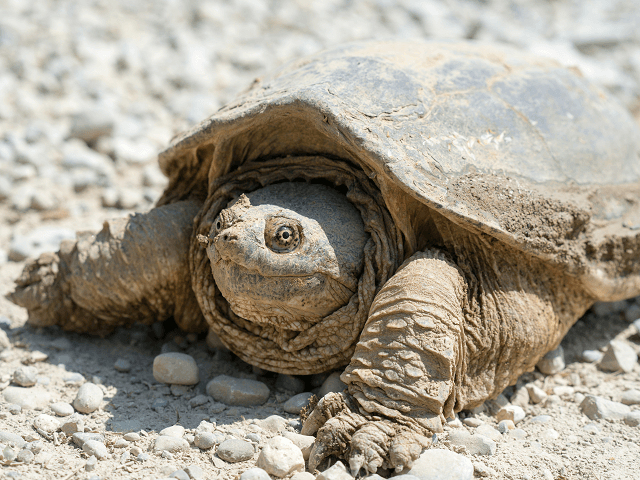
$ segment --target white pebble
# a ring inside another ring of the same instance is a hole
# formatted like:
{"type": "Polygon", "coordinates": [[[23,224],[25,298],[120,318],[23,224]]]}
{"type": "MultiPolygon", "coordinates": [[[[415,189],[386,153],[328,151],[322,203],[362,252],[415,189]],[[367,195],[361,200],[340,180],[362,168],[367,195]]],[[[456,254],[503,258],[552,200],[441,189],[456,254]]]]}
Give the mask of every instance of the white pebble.
{"type": "Polygon", "coordinates": [[[185,428],[179,425],[173,425],[173,426],[165,428],[159,432],[159,435],[172,436],[170,437],[182,438],[185,432],[185,428]]]}
{"type": "Polygon", "coordinates": [[[45,414],[41,414],[34,419],[33,424],[36,430],[42,431],[48,434],[58,431],[60,428],[60,421],[56,418],[52,416],[45,414]]]}
{"type": "Polygon", "coordinates": [[[284,477],[296,472],[301,472],[305,470],[305,461],[301,450],[289,439],[282,437],[275,437],[268,441],[261,451],[256,465],[260,468],[262,468],[268,473],[280,477],[284,477]]]}
{"type": "Polygon", "coordinates": [[[173,385],[195,385],[200,381],[198,368],[194,359],[189,355],[183,353],[173,352],[164,353],[155,357],[153,365],[153,376],[157,381],[173,385]]]}
{"type": "Polygon", "coordinates": [[[175,452],[183,450],[188,450],[189,446],[188,442],[182,438],[161,435],[157,438],[155,442],[154,449],[157,452],[167,451],[168,452],[175,452]]]}
{"type": "Polygon", "coordinates": [[[86,383],[80,387],[72,406],[78,411],[82,413],[92,413],[100,407],[103,399],[103,393],[99,386],[92,383],[86,383]]]}
{"type": "Polygon", "coordinates": [[[102,460],[108,457],[108,453],[107,448],[103,443],[93,440],[89,440],[84,443],[82,447],[83,451],[84,451],[89,455],[94,455],[98,460],[102,460]]]}
{"type": "Polygon", "coordinates": [[[65,417],[73,414],[74,410],[71,404],[64,402],[57,402],[50,405],[51,410],[58,416],[65,417]]]}

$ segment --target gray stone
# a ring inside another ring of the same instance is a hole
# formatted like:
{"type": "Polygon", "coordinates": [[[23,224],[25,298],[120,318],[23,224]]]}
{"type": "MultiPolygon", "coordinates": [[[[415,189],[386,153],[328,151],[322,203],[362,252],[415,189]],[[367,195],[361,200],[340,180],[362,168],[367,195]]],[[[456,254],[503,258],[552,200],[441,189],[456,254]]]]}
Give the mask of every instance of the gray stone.
{"type": "Polygon", "coordinates": [[[344,465],[341,461],[337,461],[336,463],[326,470],[320,473],[316,476],[316,480],[352,480],[353,478],[344,465]]]}
{"type": "Polygon", "coordinates": [[[106,447],[103,443],[93,440],[88,440],[82,445],[82,449],[89,455],[93,455],[99,460],[106,459],[108,455],[108,451],[106,447]]]}
{"type": "Polygon", "coordinates": [[[630,412],[625,415],[624,420],[625,424],[626,424],[630,426],[635,427],[640,425],[640,411],[632,411],[634,412],[630,412]]]}
{"type": "Polygon", "coordinates": [[[78,411],[85,414],[93,412],[99,408],[103,399],[103,394],[102,390],[98,385],[88,382],[81,386],[73,403],[73,407],[78,411]]]}
{"type": "Polygon", "coordinates": [[[523,387],[518,388],[510,400],[511,404],[517,406],[524,408],[529,404],[530,399],[528,391],[526,387],[522,386],[523,387]]]}
{"type": "Polygon", "coordinates": [[[245,471],[240,477],[240,480],[271,480],[269,474],[264,470],[260,468],[255,467],[245,471]]]}
{"type": "Polygon", "coordinates": [[[113,117],[103,109],[89,109],[72,116],[71,126],[69,134],[70,138],[77,138],[88,142],[92,142],[103,136],[108,136],[112,133],[114,125],[113,117]]]}
{"type": "Polygon", "coordinates": [[[9,404],[8,406],[7,404],[7,409],[11,414],[16,415],[17,415],[22,412],[22,408],[20,405],[14,404],[9,404]]]}
{"type": "Polygon", "coordinates": [[[260,444],[262,440],[261,436],[257,433],[251,432],[245,436],[245,439],[257,444],[260,444]]]}
{"type": "Polygon", "coordinates": [[[71,372],[63,378],[63,381],[68,385],[80,385],[84,384],[86,380],[82,374],[75,372],[71,372]]]}
{"type": "Polygon", "coordinates": [[[311,450],[313,445],[315,441],[315,437],[311,436],[303,435],[297,433],[289,432],[284,432],[283,435],[286,438],[292,441],[302,452],[304,460],[308,461],[311,450]]]}
{"type": "Polygon", "coordinates": [[[63,417],[69,416],[73,414],[74,410],[71,404],[64,402],[55,402],[50,405],[50,409],[57,415],[63,417]]]}
{"type": "Polygon", "coordinates": [[[39,409],[43,409],[47,407],[51,401],[51,395],[49,392],[38,387],[15,387],[11,386],[6,388],[2,393],[6,402],[20,405],[23,410],[39,409]]]}
{"type": "Polygon", "coordinates": [[[318,398],[322,398],[328,393],[332,392],[337,393],[341,392],[346,389],[346,385],[339,379],[342,372],[334,372],[330,375],[326,379],[323,383],[318,392],[318,398]]]}
{"type": "Polygon", "coordinates": [[[60,421],[56,418],[52,416],[45,414],[41,414],[36,417],[33,421],[33,425],[36,430],[40,432],[40,431],[46,434],[50,434],[55,432],[60,429],[60,421]]]}
{"type": "Polygon", "coordinates": [[[17,458],[17,453],[16,449],[11,447],[12,446],[6,446],[2,452],[3,459],[6,461],[11,462],[17,458]]]}
{"type": "Polygon", "coordinates": [[[497,430],[502,434],[506,433],[511,430],[515,429],[515,424],[510,420],[503,420],[499,422],[497,430]]]}
{"type": "Polygon", "coordinates": [[[124,434],[123,438],[128,441],[131,442],[136,442],[140,440],[141,438],[140,434],[134,432],[131,432],[124,434]]]}
{"type": "Polygon", "coordinates": [[[516,425],[526,417],[525,413],[522,407],[515,405],[508,405],[504,407],[497,413],[496,418],[499,421],[505,420],[509,420],[513,421],[516,425]]]}
{"type": "Polygon", "coordinates": [[[619,340],[612,340],[605,351],[602,359],[599,364],[600,369],[607,371],[617,371],[621,370],[627,373],[631,372],[636,364],[638,359],[634,349],[627,342],[619,340]]]}
{"type": "Polygon", "coordinates": [[[473,417],[467,417],[461,422],[467,426],[474,428],[478,427],[484,423],[483,421],[477,418],[473,417]]]}
{"type": "Polygon", "coordinates": [[[13,382],[20,386],[25,387],[29,387],[35,385],[37,381],[37,376],[38,372],[36,368],[31,366],[19,366],[13,373],[13,382]]]}
{"type": "Polygon", "coordinates": [[[210,400],[212,400],[210,396],[202,394],[200,394],[195,397],[189,400],[189,405],[193,408],[207,404],[210,400]]]}
{"type": "Polygon", "coordinates": [[[497,447],[495,441],[483,435],[479,434],[472,435],[464,430],[458,430],[449,432],[449,442],[453,445],[464,446],[469,454],[474,455],[493,455],[495,452],[497,447]]]}
{"type": "Polygon", "coordinates": [[[507,434],[510,437],[518,440],[522,440],[527,437],[527,433],[522,429],[518,428],[509,431],[507,434]]]}
{"type": "Polygon", "coordinates": [[[104,443],[104,438],[102,434],[96,433],[87,433],[79,432],[72,435],[72,440],[78,447],[82,448],[84,444],[88,441],[95,441],[104,443]]]}
{"type": "Polygon", "coordinates": [[[543,415],[539,415],[531,418],[529,421],[530,425],[532,423],[546,423],[552,420],[552,416],[544,414],[543,415]]]}
{"type": "Polygon", "coordinates": [[[118,371],[119,372],[126,373],[130,371],[131,369],[131,365],[129,361],[125,359],[121,358],[119,358],[115,361],[114,365],[114,369],[118,371]]]}
{"type": "Polygon", "coordinates": [[[172,425],[174,426],[164,428],[164,429],[159,432],[159,435],[171,436],[172,437],[181,438],[183,437],[185,432],[185,428],[180,425],[172,425]]]}
{"type": "Polygon", "coordinates": [[[197,431],[195,436],[194,443],[196,447],[203,449],[208,449],[212,447],[225,441],[225,437],[222,433],[218,432],[201,431],[197,431]]]}
{"type": "Polygon", "coordinates": [[[189,355],[177,352],[164,353],[155,357],[153,365],[153,375],[156,380],[160,382],[175,385],[195,385],[200,381],[198,368],[194,359],[189,355]]]}
{"type": "Polygon", "coordinates": [[[640,404],[640,390],[631,389],[624,392],[621,397],[621,403],[628,405],[635,405],[640,404]]]}
{"type": "Polygon", "coordinates": [[[130,442],[129,442],[123,438],[119,438],[113,443],[113,447],[116,448],[125,448],[129,446],[130,444],[130,442]]]}
{"type": "Polygon", "coordinates": [[[270,474],[281,478],[289,475],[295,472],[301,472],[305,470],[305,461],[301,450],[290,440],[284,437],[274,437],[268,441],[261,451],[257,461],[256,466],[263,469],[270,474]]]}
{"type": "Polygon", "coordinates": [[[160,435],[162,436],[157,437],[155,442],[154,449],[157,452],[167,451],[170,452],[175,452],[189,449],[189,443],[185,439],[172,436],[160,435]]]}
{"type": "Polygon", "coordinates": [[[95,455],[91,455],[87,460],[87,461],[84,466],[85,470],[89,472],[94,470],[97,465],[97,459],[95,455]]]}
{"type": "Polygon", "coordinates": [[[297,415],[301,412],[301,410],[309,405],[310,400],[313,396],[313,393],[309,392],[303,392],[292,397],[284,403],[283,407],[285,412],[297,415]]]}
{"type": "Polygon", "coordinates": [[[537,368],[543,373],[548,375],[552,375],[562,371],[565,367],[564,352],[562,346],[558,346],[556,349],[549,352],[536,364],[537,368]]]}
{"type": "Polygon", "coordinates": [[[16,461],[21,462],[25,464],[29,464],[33,462],[35,455],[31,450],[27,449],[24,449],[19,452],[18,453],[16,457],[16,461]]]}
{"type": "Polygon", "coordinates": [[[470,460],[459,454],[442,449],[432,448],[422,453],[411,469],[407,473],[415,476],[422,480],[473,480],[474,468],[470,460]]]}
{"type": "Polygon", "coordinates": [[[188,466],[184,468],[185,473],[187,473],[187,474],[191,480],[200,480],[205,478],[205,473],[203,469],[197,465],[188,465],[188,466]]]}
{"type": "Polygon", "coordinates": [[[591,419],[622,420],[630,411],[630,407],[621,403],[610,401],[600,397],[589,395],[587,395],[580,405],[581,411],[591,419]]]}
{"type": "Polygon", "coordinates": [[[189,480],[189,476],[185,471],[181,470],[177,470],[172,473],[171,474],[169,478],[175,478],[179,480],[189,480]]]}
{"type": "Polygon", "coordinates": [[[251,443],[237,439],[227,439],[218,446],[217,454],[221,459],[231,463],[235,463],[251,459],[254,454],[254,449],[251,443]]]}
{"type": "Polygon", "coordinates": [[[600,361],[603,357],[603,353],[597,350],[584,350],[581,355],[581,358],[583,362],[588,363],[595,363],[600,361]]]}
{"type": "Polygon", "coordinates": [[[241,379],[222,375],[215,378],[208,383],[206,389],[208,394],[213,397],[216,401],[222,402],[228,405],[241,406],[252,406],[264,404],[268,399],[270,392],[268,387],[263,383],[258,381],[246,379],[241,379]]]}
{"type": "Polygon", "coordinates": [[[141,453],[137,455],[136,460],[139,462],[144,462],[149,460],[150,458],[149,454],[145,453],[141,453]]]}
{"type": "Polygon", "coordinates": [[[279,374],[276,380],[275,385],[276,389],[287,391],[292,393],[297,394],[304,392],[305,385],[303,380],[299,378],[289,375],[283,374],[279,374]]]}
{"type": "Polygon", "coordinates": [[[270,432],[279,432],[285,429],[288,421],[284,418],[277,415],[272,415],[261,421],[260,420],[259,426],[263,429],[270,432]]]}
{"type": "Polygon", "coordinates": [[[27,442],[19,435],[11,432],[0,430],[0,443],[4,444],[8,444],[10,446],[14,446],[20,449],[24,448],[27,442]]]}

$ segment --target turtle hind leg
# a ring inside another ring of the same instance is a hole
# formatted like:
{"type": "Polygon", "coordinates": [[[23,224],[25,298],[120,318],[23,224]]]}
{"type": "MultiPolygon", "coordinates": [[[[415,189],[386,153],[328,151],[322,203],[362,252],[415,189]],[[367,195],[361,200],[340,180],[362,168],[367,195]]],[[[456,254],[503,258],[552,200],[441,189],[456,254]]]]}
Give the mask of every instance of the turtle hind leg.
{"type": "Polygon", "coordinates": [[[93,333],[108,333],[120,325],[129,325],[134,322],[151,323],[164,320],[173,316],[180,327],[186,330],[196,331],[204,328],[204,321],[191,286],[188,257],[193,218],[201,206],[194,202],[179,202],[156,208],[145,214],[139,214],[105,223],[102,231],[97,234],[80,234],[76,242],[64,241],[58,254],[48,253],[29,263],[16,281],[16,290],[7,297],[15,303],[28,309],[30,324],[41,326],[57,324],[68,330],[93,333]]]}

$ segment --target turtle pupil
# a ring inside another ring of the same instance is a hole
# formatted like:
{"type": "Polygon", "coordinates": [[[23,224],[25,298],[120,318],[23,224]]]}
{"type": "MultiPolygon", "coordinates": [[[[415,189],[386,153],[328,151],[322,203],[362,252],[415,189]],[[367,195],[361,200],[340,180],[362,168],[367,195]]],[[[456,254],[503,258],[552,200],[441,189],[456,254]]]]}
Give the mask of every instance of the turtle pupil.
{"type": "Polygon", "coordinates": [[[221,223],[219,220],[216,224],[216,228],[219,229],[221,228],[221,223]]]}
{"type": "Polygon", "coordinates": [[[285,239],[285,240],[289,238],[289,236],[290,236],[288,232],[284,232],[282,235],[283,239],[285,239]]]}

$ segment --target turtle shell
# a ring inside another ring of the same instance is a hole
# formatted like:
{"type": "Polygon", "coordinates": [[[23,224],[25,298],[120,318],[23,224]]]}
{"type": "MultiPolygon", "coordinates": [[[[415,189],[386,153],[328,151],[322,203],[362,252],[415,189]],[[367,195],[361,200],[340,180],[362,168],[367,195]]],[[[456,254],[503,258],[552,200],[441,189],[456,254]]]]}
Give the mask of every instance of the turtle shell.
{"type": "Polygon", "coordinates": [[[159,157],[161,168],[171,181],[159,204],[191,197],[207,198],[211,181],[249,162],[288,156],[319,156],[344,159],[358,165],[379,185],[389,211],[405,236],[405,252],[407,256],[420,245],[420,229],[410,225],[414,202],[434,210],[458,225],[493,237],[562,268],[566,273],[580,277],[588,291],[599,300],[613,300],[640,294],[640,129],[628,112],[614,98],[585,80],[577,70],[508,47],[468,42],[413,42],[361,42],[330,50],[290,63],[254,83],[249,90],[193,129],[179,136],[159,157]]]}

